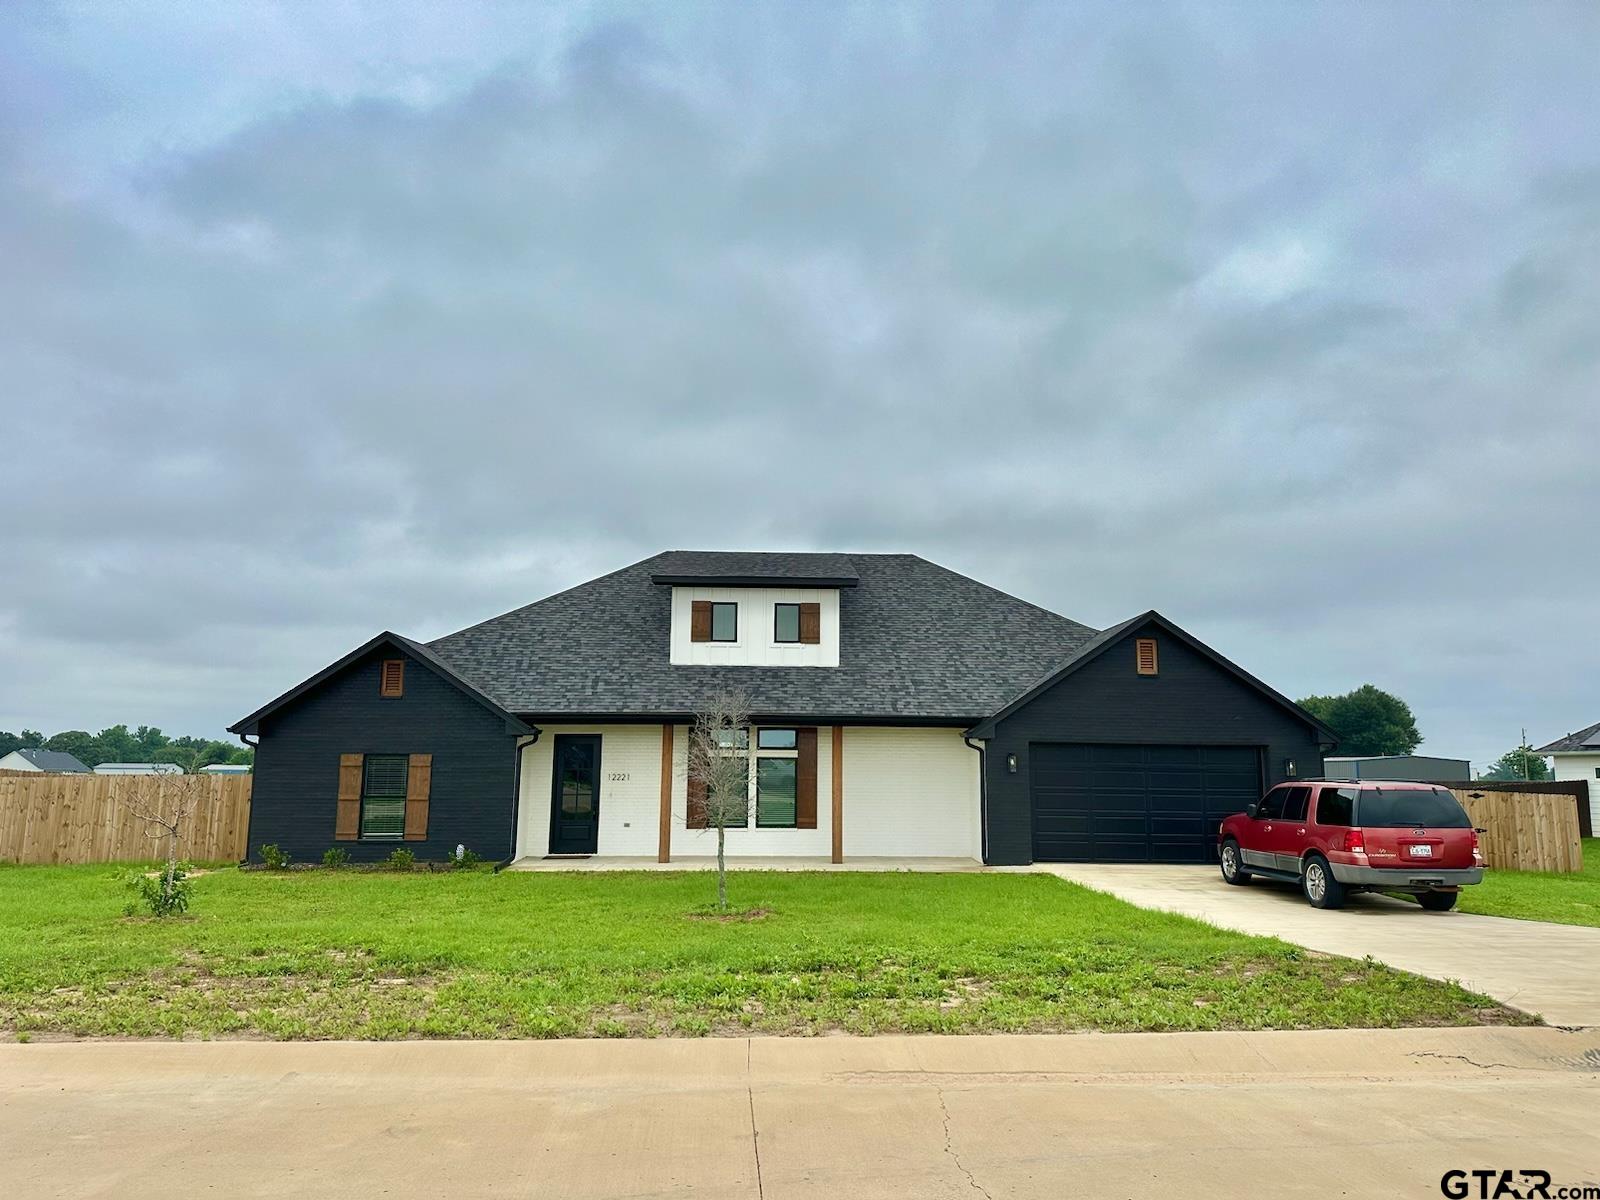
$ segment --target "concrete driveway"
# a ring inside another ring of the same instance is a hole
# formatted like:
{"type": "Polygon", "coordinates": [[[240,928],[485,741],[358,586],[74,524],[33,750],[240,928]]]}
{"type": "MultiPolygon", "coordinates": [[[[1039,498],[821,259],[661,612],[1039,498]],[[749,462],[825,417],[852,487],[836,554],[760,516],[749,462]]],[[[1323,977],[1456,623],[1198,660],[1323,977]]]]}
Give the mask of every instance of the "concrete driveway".
{"type": "Polygon", "coordinates": [[[6,1199],[228,1195],[242,1197],[538,1197],[941,1198],[1062,1197],[1437,1196],[1444,1171],[1526,1166],[1549,1172],[1558,1186],[1600,1180],[1592,1117],[1600,1106],[1600,1033],[1507,1027],[1329,1032],[507,1043],[61,1043],[0,1046],[0,1150],[6,1199]]]}
{"type": "Polygon", "coordinates": [[[1355,958],[1370,957],[1409,972],[1452,981],[1563,1026],[1600,1026],[1600,929],[1448,912],[1431,914],[1408,902],[1370,893],[1352,896],[1344,910],[1315,910],[1306,903],[1295,886],[1256,879],[1243,888],[1226,885],[1215,867],[1057,864],[1039,868],[1144,907],[1183,914],[1243,932],[1278,937],[1312,949],[1355,958]]]}

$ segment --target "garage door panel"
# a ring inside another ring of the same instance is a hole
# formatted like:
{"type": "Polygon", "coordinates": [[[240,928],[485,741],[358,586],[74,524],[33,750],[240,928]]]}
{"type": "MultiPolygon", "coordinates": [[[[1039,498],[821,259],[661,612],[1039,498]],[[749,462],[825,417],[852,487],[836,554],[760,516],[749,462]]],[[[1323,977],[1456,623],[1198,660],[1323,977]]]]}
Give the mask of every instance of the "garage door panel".
{"type": "Polygon", "coordinates": [[[1199,863],[1214,860],[1216,824],[1258,797],[1260,788],[1260,750],[1250,747],[1064,744],[1033,745],[1030,756],[1034,831],[1034,858],[1039,861],[1199,863]]]}

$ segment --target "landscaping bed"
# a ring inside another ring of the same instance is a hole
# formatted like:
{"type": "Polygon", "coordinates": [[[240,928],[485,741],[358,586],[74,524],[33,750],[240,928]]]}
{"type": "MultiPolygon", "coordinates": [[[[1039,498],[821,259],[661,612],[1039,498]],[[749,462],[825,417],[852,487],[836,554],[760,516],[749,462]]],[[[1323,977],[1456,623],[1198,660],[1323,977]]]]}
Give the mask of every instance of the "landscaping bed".
{"type": "Polygon", "coordinates": [[[297,1038],[529,1037],[1296,1028],[1529,1022],[1530,1018],[1455,986],[1143,909],[1047,875],[751,872],[729,876],[735,919],[707,919],[715,881],[706,873],[412,873],[220,870],[195,878],[190,912],[180,919],[128,918],[112,867],[0,867],[0,1030],[10,1036],[199,1036],[297,1038]]]}

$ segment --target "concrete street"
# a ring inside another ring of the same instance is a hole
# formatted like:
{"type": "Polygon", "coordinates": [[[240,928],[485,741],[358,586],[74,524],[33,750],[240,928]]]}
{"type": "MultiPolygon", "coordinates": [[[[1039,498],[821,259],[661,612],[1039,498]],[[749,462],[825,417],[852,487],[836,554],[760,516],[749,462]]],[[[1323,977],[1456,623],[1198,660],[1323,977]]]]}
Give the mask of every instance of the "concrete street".
{"type": "Polygon", "coordinates": [[[1560,1026],[1600,1025],[1600,929],[1449,912],[1429,913],[1412,903],[1377,894],[1352,895],[1345,909],[1329,911],[1310,908],[1295,886],[1256,879],[1243,888],[1225,885],[1215,867],[1124,865],[1055,864],[1028,868],[1048,871],[1144,907],[1182,914],[1243,932],[1277,937],[1312,949],[1355,958],[1368,956],[1398,968],[1432,978],[1453,980],[1560,1026]]]}
{"type": "Polygon", "coordinates": [[[1600,1031],[1476,1028],[1459,1030],[517,1043],[60,1043],[0,1046],[0,1192],[9,1198],[186,1195],[338,1197],[651,1197],[981,1197],[1436,1196],[1447,1169],[1541,1168],[1561,1185],[1600,1180],[1593,1114],[1600,1110],[1600,1031]]]}

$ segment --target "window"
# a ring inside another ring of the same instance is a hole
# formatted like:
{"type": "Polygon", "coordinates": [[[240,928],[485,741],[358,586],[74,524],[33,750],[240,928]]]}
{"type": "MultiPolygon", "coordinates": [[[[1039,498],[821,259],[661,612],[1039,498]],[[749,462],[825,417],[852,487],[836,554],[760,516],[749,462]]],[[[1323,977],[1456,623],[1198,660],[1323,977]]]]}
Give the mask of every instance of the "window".
{"type": "Polygon", "coordinates": [[[1153,676],[1158,674],[1157,643],[1155,638],[1139,638],[1135,640],[1136,660],[1136,673],[1140,675],[1153,676]]]}
{"type": "Polygon", "coordinates": [[[1600,767],[1595,767],[1595,778],[1600,781],[1600,767]]]}
{"type": "Polygon", "coordinates": [[[404,832],[409,760],[407,755],[367,755],[365,759],[361,811],[360,835],[364,838],[401,838],[404,832]]]}
{"type": "Polygon", "coordinates": [[[1326,787],[1320,790],[1316,808],[1315,819],[1319,825],[1350,827],[1353,823],[1353,812],[1356,789],[1326,787]]]}
{"type": "Polygon", "coordinates": [[[794,758],[757,757],[757,799],[756,810],[758,827],[794,827],[796,822],[797,762],[794,758]]]}
{"type": "Polygon", "coordinates": [[[1287,789],[1279,787],[1268,792],[1258,806],[1256,817],[1266,820],[1277,819],[1282,815],[1287,789]]]}
{"type": "Polygon", "coordinates": [[[737,640],[737,617],[738,605],[733,602],[713,602],[711,606],[711,633],[710,640],[714,642],[733,642],[737,640]]]}
{"type": "Polygon", "coordinates": [[[1420,789],[1393,789],[1378,787],[1359,790],[1355,820],[1359,825],[1369,828],[1431,827],[1436,828],[1470,828],[1472,822],[1451,791],[1442,788],[1420,789]]]}
{"type": "Polygon", "coordinates": [[[395,698],[403,696],[404,659],[388,659],[382,661],[380,677],[380,696],[387,698],[395,698]]]}
{"type": "Polygon", "coordinates": [[[792,728],[760,728],[757,734],[757,754],[755,768],[757,827],[776,828],[795,828],[797,823],[797,786],[798,778],[797,731],[792,728]]]}
{"type": "Polygon", "coordinates": [[[780,603],[775,605],[774,628],[774,641],[778,643],[799,643],[801,639],[800,622],[800,614],[801,606],[797,603],[780,603]]]}
{"type": "Polygon", "coordinates": [[[1310,793],[1310,787],[1294,787],[1286,789],[1282,816],[1283,820],[1292,822],[1303,821],[1306,816],[1310,793]]]}

